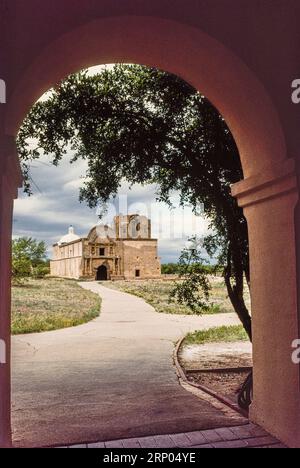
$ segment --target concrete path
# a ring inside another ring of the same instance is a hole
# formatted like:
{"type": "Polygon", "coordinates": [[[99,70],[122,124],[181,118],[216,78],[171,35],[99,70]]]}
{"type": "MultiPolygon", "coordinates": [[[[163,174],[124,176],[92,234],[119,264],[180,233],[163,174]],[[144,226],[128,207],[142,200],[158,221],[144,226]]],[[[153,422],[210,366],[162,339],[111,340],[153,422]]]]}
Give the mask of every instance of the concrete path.
{"type": "Polygon", "coordinates": [[[106,288],[94,282],[80,284],[85,288],[100,294],[103,300],[100,318],[78,327],[51,332],[13,337],[13,422],[14,442],[16,446],[70,445],[82,442],[92,442],[162,434],[179,433],[216,427],[231,426],[245,422],[239,415],[189,393],[179,385],[172,359],[174,343],[189,331],[223,325],[238,324],[235,314],[224,314],[199,317],[158,314],[140,298],[106,288]]]}

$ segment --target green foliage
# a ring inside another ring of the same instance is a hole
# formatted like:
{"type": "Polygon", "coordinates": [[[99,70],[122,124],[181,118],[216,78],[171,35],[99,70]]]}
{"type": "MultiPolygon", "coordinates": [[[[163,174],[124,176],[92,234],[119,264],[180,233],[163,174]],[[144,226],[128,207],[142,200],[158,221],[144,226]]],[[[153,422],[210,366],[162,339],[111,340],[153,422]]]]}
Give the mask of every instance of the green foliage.
{"type": "Polygon", "coordinates": [[[185,338],[184,343],[185,345],[192,344],[202,344],[214,342],[226,342],[247,341],[249,338],[242,325],[237,326],[228,326],[216,327],[206,330],[196,331],[188,334],[185,338]]]}
{"type": "MultiPolygon", "coordinates": [[[[161,265],[161,273],[165,275],[179,275],[180,271],[180,266],[176,263],[167,263],[161,265]]],[[[202,264],[202,268],[210,275],[214,275],[219,273],[223,270],[218,265],[202,264]]]]}
{"type": "Polygon", "coordinates": [[[181,304],[183,303],[195,313],[200,313],[209,310],[210,306],[208,302],[211,288],[206,270],[203,266],[204,262],[199,249],[199,242],[196,237],[195,237],[190,240],[191,245],[183,250],[178,263],[179,273],[179,278],[185,281],[178,282],[171,293],[171,297],[176,299],[181,304]],[[198,294],[200,290],[202,294],[198,294]]]}
{"type": "Polygon", "coordinates": [[[31,276],[38,277],[42,277],[49,273],[49,262],[46,261],[46,254],[47,248],[45,242],[39,242],[34,239],[26,237],[21,237],[12,241],[12,277],[15,282],[22,282],[31,276]]]}
{"type": "Polygon", "coordinates": [[[46,264],[40,264],[36,266],[33,270],[32,274],[33,278],[40,279],[41,279],[50,274],[50,268],[49,264],[45,263],[46,264]]]}
{"type": "Polygon", "coordinates": [[[169,263],[165,264],[162,264],[161,267],[161,273],[163,274],[167,274],[174,275],[178,274],[179,269],[177,263],[169,263]]]}
{"type": "Polygon", "coordinates": [[[25,256],[21,256],[13,254],[12,263],[12,277],[15,282],[21,282],[30,277],[32,272],[32,270],[31,261],[27,258],[25,256]]]}
{"type": "Polygon", "coordinates": [[[176,77],[158,70],[134,65],[118,65],[111,69],[92,77],[83,72],[71,76],[57,86],[47,101],[37,103],[24,121],[18,136],[18,146],[25,176],[30,173],[30,163],[44,152],[51,156],[53,164],[57,165],[71,147],[77,153],[71,162],[83,157],[88,163],[87,178],[79,196],[92,207],[116,194],[124,178],[131,183],[142,183],[157,182],[159,186],[158,196],[167,201],[170,190],[177,189],[181,191],[183,202],[192,202],[195,207],[202,201],[207,210],[220,195],[215,191],[222,188],[224,196],[230,192],[230,184],[242,179],[242,171],[236,145],[224,121],[213,106],[187,83],[176,77]],[[38,144],[33,148],[30,139],[35,138],[38,144]],[[201,201],[198,194],[206,192],[201,201]],[[212,174],[214,178],[214,186],[210,183],[212,174]]]}
{"type": "MultiPolygon", "coordinates": [[[[48,154],[55,166],[72,149],[75,153],[70,162],[72,163],[81,158],[87,162],[88,169],[84,183],[80,191],[80,199],[93,208],[106,203],[111,197],[116,195],[124,178],[131,184],[157,184],[157,198],[170,204],[170,196],[174,190],[179,192],[182,205],[191,204],[197,212],[200,203],[214,233],[205,240],[205,249],[210,255],[215,257],[222,268],[229,296],[234,308],[248,333],[251,337],[251,318],[244,301],[244,275],[250,283],[247,221],[231,194],[231,185],[243,179],[243,174],[238,149],[226,123],[209,101],[187,83],[175,76],[156,69],[133,65],[118,65],[95,76],[89,76],[86,71],[73,75],[57,85],[46,102],[37,102],[25,120],[19,133],[17,142],[25,179],[25,190],[30,193],[30,164],[43,153],[48,154]],[[32,137],[37,145],[32,146],[32,137]]],[[[193,307],[193,288],[203,288],[203,304],[204,308],[208,289],[201,266],[194,265],[195,280],[189,272],[187,287],[178,294],[193,307]]]]}

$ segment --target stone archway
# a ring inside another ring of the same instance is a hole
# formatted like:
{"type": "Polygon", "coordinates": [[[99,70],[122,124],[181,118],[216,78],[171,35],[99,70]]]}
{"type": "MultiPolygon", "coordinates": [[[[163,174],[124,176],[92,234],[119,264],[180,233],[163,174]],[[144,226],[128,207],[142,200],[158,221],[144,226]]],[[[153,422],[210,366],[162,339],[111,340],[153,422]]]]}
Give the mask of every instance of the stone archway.
{"type": "Polygon", "coordinates": [[[239,147],[244,171],[245,179],[233,188],[233,193],[244,208],[249,225],[254,337],[254,400],[250,418],[290,445],[300,444],[299,367],[292,364],[290,344],[298,334],[294,211],[299,196],[293,160],[287,158],[285,140],[277,113],[264,88],[249,69],[226,47],[198,29],[172,21],[147,17],[123,17],[97,19],[78,28],[68,30],[56,40],[45,39],[45,45],[43,49],[12,84],[5,117],[6,135],[2,135],[5,165],[1,177],[0,230],[1,307],[0,336],[6,342],[8,361],[0,370],[0,444],[9,446],[10,438],[9,292],[10,278],[10,249],[12,200],[16,193],[16,188],[20,181],[14,139],[19,126],[30,107],[41,94],[67,75],[81,68],[103,63],[122,62],[131,62],[154,66],[178,75],[200,90],[219,110],[226,120],[239,147]],[[285,284],[283,289],[281,272],[285,269],[285,284]]]}

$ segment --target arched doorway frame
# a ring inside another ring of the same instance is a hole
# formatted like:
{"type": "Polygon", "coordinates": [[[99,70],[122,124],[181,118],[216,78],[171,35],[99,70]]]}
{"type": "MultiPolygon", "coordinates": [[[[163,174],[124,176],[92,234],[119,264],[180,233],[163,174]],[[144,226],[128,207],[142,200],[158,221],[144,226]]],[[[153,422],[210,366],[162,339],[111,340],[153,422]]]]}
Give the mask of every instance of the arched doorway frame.
{"type": "Polygon", "coordinates": [[[5,122],[6,135],[3,140],[5,163],[1,181],[1,291],[2,314],[6,314],[0,325],[0,337],[4,337],[7,349],[8,362],[0,371],[0,393],[5,396],[0,400],[0,439],[3,446],[10,443],[10,409],[9,405],[10,373],[9,362],[10,350],[9,327],[9,294],[4,292],[10,281],[10,249],[12,200],[16,194],[16,188],[20,181],[14,139],[20,124],[33,103],[46,91],[67,75],[82,68],[105,63],[128,62],[154,66],[178,75],[200,90],[220,111],[228,124],[239,147],[245,178],[233,188],[233,193],[244,208],[249,226],[252,285],[252,301],[254,328],[254,403],[251,413],[252,420],[261,424],[272,433],[291,445],[300,444],[299,403],[299,366],[292,365],[290,343],[298,334],[294,210],[299,197],[293,159],[287,157],[285,140],[277,113],[265,89],[250,70],[226,47],[198,29],[172,21],[155,18],[130,16],[95,20],[65,34],[50,44],[31,62],[12,88],[8,99],[5,122]],[[282,270],[285,266],[285,287],[282,289],[282,270]],[[284,260],[278,255],[284,251],[284,260]]]}

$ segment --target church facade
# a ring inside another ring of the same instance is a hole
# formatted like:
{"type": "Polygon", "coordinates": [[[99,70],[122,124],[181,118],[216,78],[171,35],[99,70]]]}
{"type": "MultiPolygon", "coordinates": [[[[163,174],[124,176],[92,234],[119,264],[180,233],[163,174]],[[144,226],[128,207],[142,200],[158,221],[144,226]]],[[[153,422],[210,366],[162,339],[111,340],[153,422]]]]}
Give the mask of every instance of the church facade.
{"type": "Polygon", "coordinates": [[[106,280],[152,279],[161,277],[161,266],[158,254],[158,240],[151,237],[151,222],[147,217],[136,215],[123,216],[115,216],[113,226],[101,225],[93,227],[86,238],[81,238],[76,235],[73,227],[69,227],[69,233],[53,246],[53,258],[51,262],[51,276],[77,279],[106,280]]]}

